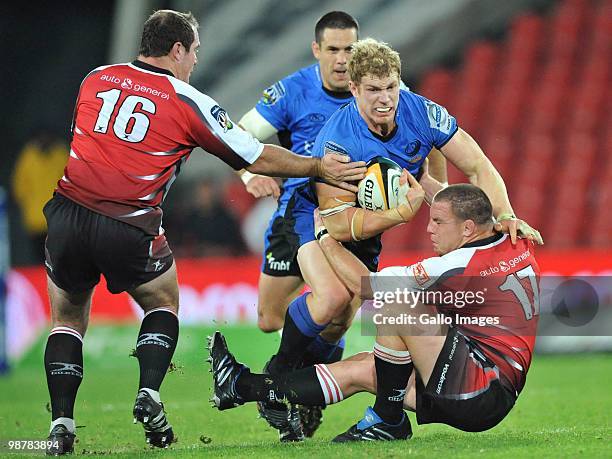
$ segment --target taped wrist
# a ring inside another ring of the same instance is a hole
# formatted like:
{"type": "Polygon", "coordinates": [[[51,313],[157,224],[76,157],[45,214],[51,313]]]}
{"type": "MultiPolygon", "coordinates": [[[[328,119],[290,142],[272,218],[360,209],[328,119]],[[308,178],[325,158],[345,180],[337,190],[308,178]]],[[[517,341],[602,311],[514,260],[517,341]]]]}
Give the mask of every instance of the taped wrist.
{"type": "Polygon", "coordinates": [[[363,228],[364,218],[365,214],[363,208],[358,208],[354,213],[351,219],[350,227],[351,233],[351,237],[353,241],[358,241],[362,240],[363,236],[363,228]]]}
{"type": "Polygon", "coordinates": [[[403,223],[410,221],[414,216],[414,213],[411,206],[409,204],[405,205],[400,205],[395,208],[389,210],[392,210],[396,212],[396,218],[400,220],[403,223]]]}
{"type": "Polygon", "coordinates": [[[322,218],[331,216],[339,213],[356,206],[356,202],[348,200],[353,198],[343,197],[335,197],[333,198],[329,198],[324,201],[320,202],[320,207],[322,206],[326,208],[319,211],[322,218]]]}
{"type": "Polygon", "coordinates": [[[257,175],[245,170],[240,176],[241,179],[245,186],[246,185],[247,185],[251,179],[255,177],[257,175]]]}

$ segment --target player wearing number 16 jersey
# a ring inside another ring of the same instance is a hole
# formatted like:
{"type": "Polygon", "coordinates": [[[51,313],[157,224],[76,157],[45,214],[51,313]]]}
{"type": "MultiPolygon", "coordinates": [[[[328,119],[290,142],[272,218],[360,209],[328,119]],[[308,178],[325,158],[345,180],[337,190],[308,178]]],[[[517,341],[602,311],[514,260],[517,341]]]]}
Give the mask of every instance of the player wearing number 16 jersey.
{"type": "Polygon", "coordinates": [[[51,440],[59,445],[48,450],[51,455],[72,452],[75,434],[74,403],[83,374],[82,339],[86,330],[92,293],[103,273],[112,294],[127,291],[145,312],[136,347],[140,368],[139,390],[133,412],[135,421],[143,423],[147,442],[154,446],[167,447],[175,438],[160,401],[159,389],[175,349],[178,337],[178,288],[175,265],[162,228],[162,203],[170,187],[192,150],[198,146],[215,155],[235,169],[245,168],[254,173],[288,177],[325,176],[333,181],[354,180],[362,178],[364,168],[341,161],[323,161],[298,156],[280,147],[262,144],[233,123],[226,112],[212,99],[187,84],[197,59],[196,52],[199,46],[197,23],[192,15],[168,10],[154,12],[145,23],[138,59],[131,63],[99,67],[86,76],[81,85],[73,118],[70,157],[55,194],[43,209],[47,220],[46,263],[53,324],[45,352],[45,367],[52,407],[51,440]]]}

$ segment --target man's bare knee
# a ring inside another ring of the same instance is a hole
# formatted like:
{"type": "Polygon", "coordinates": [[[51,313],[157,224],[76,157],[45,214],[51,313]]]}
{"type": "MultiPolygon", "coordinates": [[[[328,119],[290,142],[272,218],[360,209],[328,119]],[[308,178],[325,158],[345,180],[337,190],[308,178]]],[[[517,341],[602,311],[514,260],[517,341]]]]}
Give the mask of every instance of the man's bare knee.
{"type": "Polygon", "coordinates": [[[267,314],[258,313],[258,326],[261,331],[265,333],[271,333],[279,330],[283,328],[284,324],[284,319],[276,315],[272,314],[268,312],[267,314]]]}
{"type": "Polygon", "coordinates": [[[58,287],[49,277],[48,280],[48,290],[51,307],[51,317],[52,327],[63,326],[69,327],[79,332],[83,337],[87,329],[91,300],[93,289],[82,292],[74,293],[67,292],[58,287]]]}
{"type": "MultiPolygon", "coordinates": [[[[312,306],[314,310],[313,319],[317,318],[319,322],[330,322],[334,319],[344,314],[350,303],[351,298],[350,295],[346,289],[342,288],[343,289],[331,289],[321,292],[313,292],[312,299],[312,306]]],[[[309,301],[309,310],[311,304],[309,301]]]]}
{"type": "Polygon", "coordinates": [[[169,310],[178,316],[179,306],[179,294],[175,262],[167,271],[156,278],[129,291],[128,292],[139,305],[145,313],[149,312],[155,309],[163,308],[169,310]]]}

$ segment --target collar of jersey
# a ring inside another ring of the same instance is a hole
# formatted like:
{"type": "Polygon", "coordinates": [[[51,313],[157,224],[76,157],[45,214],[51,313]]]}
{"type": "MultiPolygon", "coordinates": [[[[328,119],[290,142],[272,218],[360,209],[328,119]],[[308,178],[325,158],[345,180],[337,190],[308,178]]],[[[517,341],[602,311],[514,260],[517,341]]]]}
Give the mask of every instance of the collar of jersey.
{"type": "Polygon", "coordinates": [[[349,91],[333,91],[326,88],[321,83],[321,88],[324,92],[327,95],[334,99],[338,100],[338,99],[342,100],[346,99],[348,102],[348,99],[352,98],[352,93],[349,91]]]}
{"type": "Polygon", "coordinates": [[[371,130],[367,124],[367,123],[360,114],[358,109],[356,100],[351,101],[351,109],[354,110],[359,121],[366,130],[374,137],[379,140],[385,143],[393,139],[398,131],[398,114],[396,111],[396,121],[394,129],[390,133],[385,136],[381,136],[381,135],[371,130]]]}
{"type": "Polygon", "coordinates": [[[463,245],[461,248],[465,248],[485,246],[491,244],[500,240],[504,235],[502,232],[486,238],[477,240],[463,245]]]}
{"type": "Polygon", "coordinates": [[[169,70],[151,65],[142,61],[136,60],[135,60],[131,63],[136,67],[141,68],[141,69],[157,73],[164,74],[175,77],[175,75],[169,70]]]}

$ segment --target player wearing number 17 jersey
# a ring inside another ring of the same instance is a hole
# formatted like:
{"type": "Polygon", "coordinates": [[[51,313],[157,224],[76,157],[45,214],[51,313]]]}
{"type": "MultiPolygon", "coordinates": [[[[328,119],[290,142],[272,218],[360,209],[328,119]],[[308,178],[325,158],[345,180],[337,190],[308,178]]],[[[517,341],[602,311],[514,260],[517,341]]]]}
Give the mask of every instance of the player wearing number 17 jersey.
{"type": "Polygon", "coordinates": [[[72,123],[73,136],[68,163],[54,195],[43,210],[47,219],[46,263],[53,324],[45,352],[45,367],[51,400],[52,420],[49,438],[55,446],[49,450],[50,455],[72,452],[75,433],[74,404],[83,373],[82,341],[87,325],[92,293],[102,273],[112,294],[127,291],[145,312],[136,346],[140,369],[139,389],[133,411],[134,419],[144,425],[146,441],[153,446],[167,447],[175,438],[160,401],[159,389],[176,346],[178,337],[178,288],[175,264],[163,232],[161,205],[180,169],[194,148],[200,146],[236,169],[246,168],[252,172],[277,176],[327,176],[332,180],[355,180],[362,176],[363,168],[298,156],[280,147],[262,144],[233,123],[225,111],[212,99],[187,84],[196,61],[199,44],[197,23],[192,15],[160,9],[145,22],[138,59],[131,63],[99,67],[86,76],[80,88],[72,123]]]}
{"type": "MultiPolygon", "coordinates": [[[[361,320],[372,320],[378,330],[373,353],[363,353],[330,365],[320,364],[283,375],[255,375],[233,358],[220,334],[215,335],[211,348],[216,405],[221,410],[254,400],[288,399],[292,403],[336,403],[362,390],[376,393],[375,406],[367,409],[364,418],[333,440],[337,442],[409,439],[413,430],[403,408],[415,411],[418,424],[442,423],[470,432],[487,430],[498,424],[512,408],[525,383],[534,348],[539,308],[539,270],[532,242],[521,238],[514,245],[508,236],[495,232],[491,202],[482,190],[472,185],[452,185],[436,194],[430,210],[428,229],[437,256],[409,266],[394,266],[372,274],[360,260],[327,233],[319,239],[320,246],[338,276],[356,295],[373,301],[369,311],[361,320]]],[[[324,229],[322,220],[316,215],[315,225],[319,231],[324,229]]]]}

